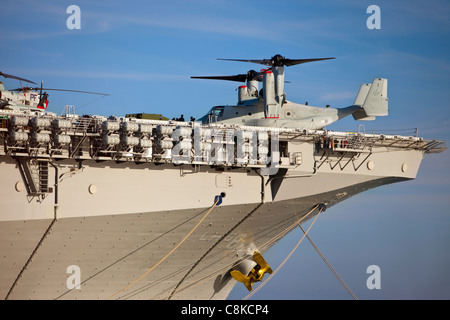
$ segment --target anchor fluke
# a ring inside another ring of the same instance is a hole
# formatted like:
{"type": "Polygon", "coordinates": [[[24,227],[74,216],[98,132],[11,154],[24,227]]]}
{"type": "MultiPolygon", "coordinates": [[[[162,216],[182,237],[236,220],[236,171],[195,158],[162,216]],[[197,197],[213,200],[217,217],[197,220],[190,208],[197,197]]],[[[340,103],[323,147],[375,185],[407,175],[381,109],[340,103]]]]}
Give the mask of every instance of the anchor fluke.
{"type": "Polygon", "coordinates": [[[230,271],[231,276],[236,280],[243,283],[249,291],[252,291],[252,286],[254,282],[261,281],[266,273],[272,274],[273,272],[271,268],[259,252],[255,251],[253,255],[253,260],[256,264],[246,277],[242,272],[238,270],[234,270],[230,271]]]}
{"type": "Polygon", "coordinates": [[[251,277],[247,276],[244,276],[241,272],[237,270],[234,270],[230,272],[230,273],[234,279],[238,281],[243,283],[249,291],[252,291],[252,284],[257,280],[253,280],[251,277]]]}

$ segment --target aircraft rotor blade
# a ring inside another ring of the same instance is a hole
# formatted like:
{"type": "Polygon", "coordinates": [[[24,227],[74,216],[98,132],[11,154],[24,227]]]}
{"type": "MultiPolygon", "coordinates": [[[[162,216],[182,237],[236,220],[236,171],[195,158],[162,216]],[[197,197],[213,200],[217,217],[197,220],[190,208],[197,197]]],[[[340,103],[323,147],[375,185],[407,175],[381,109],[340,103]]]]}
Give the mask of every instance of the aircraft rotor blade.
{"type": "Polygon", "coordinates": [[[2,76],[6,78],[17,79],[15,80],[24,81],[30,83],[36,84],[36,83],[30,80],[28,80],[23,78],[8,74],[6,74],[2,72],[0,72],[0,76],[2,76]]]}
{"type": "MultiPolygon", "coordinates": [[[[94,94],[108,96],[111,94],[101,93],[93,92],[83,91],[75,90],[61,89],[43,88],[42,90],[52,91],[56,91],[73,92],[79,93],[94,94]]],[[[41,88],[31,88],[35,90],[39,89],[41,88]]]]}
{"type": "Polygon", "coordinates": [[[256,72],[255,70],[250,70],[245,74],[241,74],[229,76],[192,76],[191,78],[195,79],[199,79],[220,80],[224,80],[240,82],[245,82],[249,80],[261,81],[260,77],[259,79],[260,72],[256,72]]]}
{"type": "Polygon", "coordinates": [[[13,91],[32,90],[36,90],[34,91],[40,90],[41,92],[45,90],[46,91],[55,91],[74,92],[79,93],[94,94],[108,96],[111,94],[92,92],[75,90],[63,89],[46,88],[38,87],[27,87],[25,88],[19,88],[11,90],[9,91],[13,91]]]}
{"type": "Polygon", "coordinates": [[[290,66],[304,63],[318,61],[326,60],[335,59],[335,57],[331,57],[329,58],[325,58],[307,59],[284,59],[283,62],[285,66],[290,66]]]}
{"type": "Polygon", "coordinates": [[[260,60],[254,59],[226,59],[218,58],[218,60],[234,61],[245,62],[255,63],[273,67],[274,66],[291,66],[304,63],[324,60],[335,59],[335,57],[326,58],[304,59],[288,59],[278,54],[269,59],[258,59],[260,60]]]}
{"type": "Polygon", "coordinates": [[[227,59],[219,58],[216,60],[233,61],[244,62],[248,62],[252,63],[261,64],[269,66],[273,66],[272,61],[269,59],[256,60],[248,59],[227,59]]]}
{"type": "Polygon", "coordinates": [[[191,76],[192,79],[200,79],[219,80],[224,80],[240,82],[245,82],[247,78],[247,75],[245,74],[238,74],[240,75],[228,76],[191,76]]]}

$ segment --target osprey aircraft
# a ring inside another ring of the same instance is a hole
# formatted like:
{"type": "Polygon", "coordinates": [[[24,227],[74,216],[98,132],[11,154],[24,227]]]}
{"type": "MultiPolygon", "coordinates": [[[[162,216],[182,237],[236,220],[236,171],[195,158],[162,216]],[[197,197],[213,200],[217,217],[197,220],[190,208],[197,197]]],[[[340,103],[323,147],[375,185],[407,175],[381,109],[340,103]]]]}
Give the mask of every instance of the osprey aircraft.
{"type": "Polygon", "coordinates": [[[190,78],[199,79],[226,80],[246,83],[238,88],[238,101],[236,105],[228,106],[215,106],[205,115],[198,120],[204,123],[213,123],[211,122],[267,127],[275,127],[309,129],[314,130],[323,128],[349,115],[353,116],[355,120],[362,120],[369,121],[374,120],[378,116],[388,116],[387,79],[376,77],[371,84],[362,84],[357,95],[353,105],[343,108],[317,107],[287,101],[284,89],[285,77],[285,67],[311,62],[332,59],[336,58],[298,59],[288,59],[278,54],[269,59],[217,59],[221,60],[247,62],[261,64],[269,67],[259,71],[251,70],[244,74],[228,76],[196,76],[190,78]],[[258,83],[262,81],[262,89],[259,91],[258,83]]]}

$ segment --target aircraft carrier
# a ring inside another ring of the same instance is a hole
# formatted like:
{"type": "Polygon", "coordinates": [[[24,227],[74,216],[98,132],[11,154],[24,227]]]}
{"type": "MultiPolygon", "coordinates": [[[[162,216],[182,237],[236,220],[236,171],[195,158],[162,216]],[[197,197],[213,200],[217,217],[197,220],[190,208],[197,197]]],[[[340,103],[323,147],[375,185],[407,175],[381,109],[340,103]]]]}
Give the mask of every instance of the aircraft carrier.
{"type": "MultiPolygon", "coordinates": [[[[388,114],[387,79],[376,77],[371,84],[362,84],[353,105],[343,108],[322,108],[287,101],[284,89],[285,67],[335,58],[288,59],[278,54],[269,59],[256,60],[238,59],[220,59],[261,64],[268,68],[231,76],[205,76],[192,78],[246,82],[238,88],[237,105],[214,107],[198,121],[157,120],[141,119],[136,115],[123,117],[80,115],[69,105],[61,116],[47,111],[48,95],[44,86],[6,90],[0,82],[0,254],[0,296],[7,299],[226,299],[235,284],[244,285],[252,292],[254,283],[267,278],[274,271],[263,255],[295,227],[317,216],[322,211],[363,191],[387,184],[415,179],[424,155],[445,150],[445,142],[410,136],[327,131],[325,127],[349,115],[356,120],[371,121],[388,114]]],[[[2,77],[31,82],[17,76],[1,73],[2,77]]]]}
{"type": "Polygon", "coordinates": [[[245,275],[264,266],[253,258],[256,251],[263,255],[294,226],[310,219],[323,210],[371,188],[415,178],[424,155],[445,150],[444,142],[424,140],[420,137],[304,129],[250,126],[222,123],[208,123],[150,120],[120,117],[84,116],[68,112],[63,115],[25,111],[0,110],[0,199],[1,203],[0,226],[0,296],[5,299],[226,299],[234,284],[242,285],[229,274],[235,269],[245,275]]]}

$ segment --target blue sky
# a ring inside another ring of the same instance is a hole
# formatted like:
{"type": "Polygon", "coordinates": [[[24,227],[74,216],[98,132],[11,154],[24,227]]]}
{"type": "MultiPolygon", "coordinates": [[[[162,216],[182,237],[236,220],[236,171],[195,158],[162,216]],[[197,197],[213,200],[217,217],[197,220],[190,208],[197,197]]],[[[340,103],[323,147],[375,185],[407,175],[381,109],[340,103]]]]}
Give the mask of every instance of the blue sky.
{"type": "MultiPolygon", "coordinates": [[[[290,67],[286,69],[286,88],[288,100],[318,106],[345,107],[352,104],[361,83],[371,82],[375,76],[388,77],[390,116],[365,123],[366,130],[385,130],[419,128],[419,134],[425,138],[450,140],[450,4],[447,0],[373,1],[354,0],[342,1],[245,1],[223,0],[167,1],[27,1],[15,0],[1,3],[0,71],[44,83],[44,87],[104,92],[112,95],[106,97],[50,91],[49,111],[61,113],[66,105],[75,105],[79,114],[121,115],[128,113],[161,113],[171,118],[182,114],[199,118],[213,105],[235,103],[238,83],[189,79],[193,75],[232,75],[263,67],[255,64],[221,61],[216,58],[268,58],[278,53],[290,58],[336,57],[336,59],[290,67]],[[366,8],[373,3],[381,8],[381,30],[368,30],[366,8]],[[68,5],[77,4],[81,10],[81,30],[69,30],[66,25],[68,5]]],[[[427,156],[416,180],[372,190],[348,200],[325,212],[314,225],[310,235],[333,266],[360,299],[450,299],[450,276],[449,153],[427,156]],[[366,268],[371,264],[380,265],[382,286],[381,290],[368,290],[366,268]]],[[[279,273],[254,297],[261,299],[351,299],[306,240],[279,273]],[[294,282],[290,276],[298,272],[294,282]]],[[[275,268],[289,252],[301,235],[298,229],[292,232],[268,256],[275,268]]],[[[355,130],[358,123],[350,117],[328,128],[334,130],[355,130]]],[[[239,300],[247,293],[236,287],[231,296],[239,300]]],[[[8,88],[18,87],[17,81],[2,79],[8,88]]]]}

